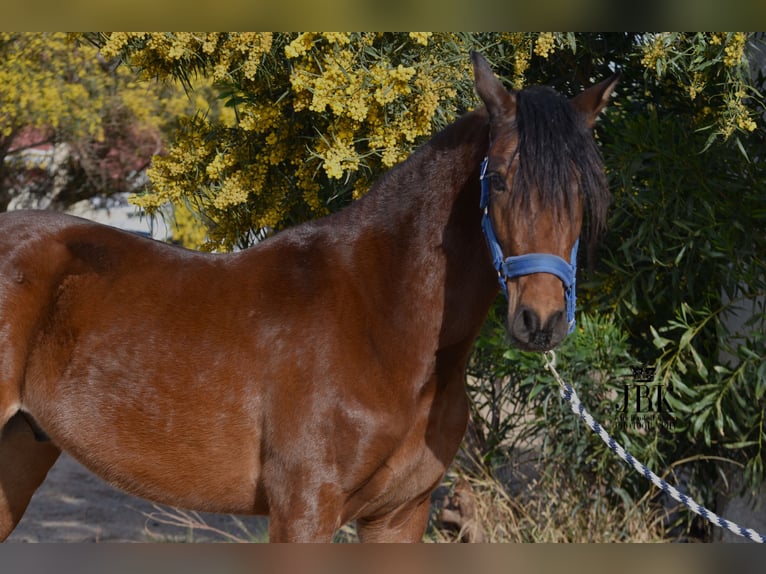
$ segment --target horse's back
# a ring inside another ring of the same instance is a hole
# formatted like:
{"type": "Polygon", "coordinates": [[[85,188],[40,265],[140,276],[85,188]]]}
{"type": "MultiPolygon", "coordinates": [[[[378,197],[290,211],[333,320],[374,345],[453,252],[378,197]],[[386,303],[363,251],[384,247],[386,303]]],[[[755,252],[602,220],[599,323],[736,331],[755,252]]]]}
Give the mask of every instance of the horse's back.
{"type": "Polygon", "coordinates": [[[243,376],[234,376],[246,354],[247,341],[226,341],[239,312],[232,300],[215,307],[215,296],[221,296],[226,278],[219,275],[227,258],[191,252],[81,219],[50,212],[7,213],[0,217],[0,408],[6,419],[19,409],[29,414],[58,447],[68,451],[96,473],[128,491],[166,503],[222,511],[248,512],[257,508],[253,486],[258,464],[258,442],[254,437],[258,414],[251,401],[244,405],[231,401],[243,395],[243,376]]]}

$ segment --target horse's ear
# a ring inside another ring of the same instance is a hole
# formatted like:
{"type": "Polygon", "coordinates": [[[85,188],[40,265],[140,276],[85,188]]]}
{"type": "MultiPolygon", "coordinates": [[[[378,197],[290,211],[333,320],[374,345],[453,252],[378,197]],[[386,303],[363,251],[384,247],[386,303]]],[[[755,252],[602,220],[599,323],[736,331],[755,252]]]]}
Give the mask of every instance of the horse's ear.
{"type": "Polygon", "coordinates": [[[507,90],[493,72],[489,64],[480,53],[472,50],[470,53],[473,65],[476,91],[488,110],[491,121],[505,117],[511,119],[515,115],[516,103],[515,95],[507,90]]]}
{"type": "Polygon", "coordinates": [[[592,128],[599,114],[608,103],[610,96],[620,77],[619,73],[613,75],[605,80],[586,89],[572,99],[574,106],[582,113],[586,120],[587,125],[592,128]]]}

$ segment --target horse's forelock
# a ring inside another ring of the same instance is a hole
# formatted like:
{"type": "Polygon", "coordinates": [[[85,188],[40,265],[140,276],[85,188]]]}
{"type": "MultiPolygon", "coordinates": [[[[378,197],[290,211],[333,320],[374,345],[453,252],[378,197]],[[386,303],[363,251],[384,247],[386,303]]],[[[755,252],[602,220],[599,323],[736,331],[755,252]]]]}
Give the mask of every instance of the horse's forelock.
{"type": "Polygon", "coordinates": [[[535,189],[542,203],[556,210],[572,210],[576,204],[574,194],[581,193],[586,208],[587,234],[594,240],[605,227],[609,196],[601,154],[590,130],[581,116],[568,99],[548,87],[534,87],[518,92],[516,122],[519,138],[519,170],[514,181],[514,193],[518,195],[517,201],[525,201],[535,189]],[[574,179],[577,184],[576,188],[572,184],[574,179]]]}

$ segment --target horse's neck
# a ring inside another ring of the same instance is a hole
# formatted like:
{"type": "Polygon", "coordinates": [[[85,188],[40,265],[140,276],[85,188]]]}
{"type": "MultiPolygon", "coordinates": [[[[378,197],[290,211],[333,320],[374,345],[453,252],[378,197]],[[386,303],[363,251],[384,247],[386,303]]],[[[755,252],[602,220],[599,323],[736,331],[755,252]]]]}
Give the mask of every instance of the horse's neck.
{"type": "Polygon", "coordinates": [[[386,175],[360,206],[361,224],[378,237],[386,237],[389,259],[399,266],[396,277],[385,277],[383,282],[389,289],[393,280],[418,294],[422,301],[436,301],[440,315],[440,346],[451,345],[475,336],[497,291],[495,279],[481,230],[479,169],[488,147],[487,117],[483,112],[474,112],[463,117],[441,132],[409,158],[407,162],[386,175]]]}
{"type": "Polygon", "coordinates": [[[394,231],[400,242],[410,236],[423,236],[431,238],[430,244],[455,223],[454,210],[467,201],[469,196],[475,196],[471,211],[479,219],[479,167],[488,147],[488,133],[486,115],[480,112],[473,112],[461,118],[436,135],[413,154],[402,164],[396,167],[382,177],[363,200],[359,202],[360,218],[357,223],[365,226],[394,231]]]}

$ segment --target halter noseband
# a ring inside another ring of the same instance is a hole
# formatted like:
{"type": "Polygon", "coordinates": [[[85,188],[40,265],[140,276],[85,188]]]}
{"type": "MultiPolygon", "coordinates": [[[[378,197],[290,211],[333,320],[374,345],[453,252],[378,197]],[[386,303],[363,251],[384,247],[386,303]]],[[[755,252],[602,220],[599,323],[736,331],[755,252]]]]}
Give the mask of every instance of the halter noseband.
{"type": "Polygon", "coordinates": [[[570,254],[570,263],[558,256],[544,253],[532,253],[504,258],[490,219],[488,211],[489,199],[489,182],[485,177],[488,161],[486,157],[482,163],[480,176],[481,184],[481,192],[480,207],[483,211],[482,222],[482,227],[492,258],[494,266],[498,274],[498,280],[501,288],[507,299],[508,295],[506,282],[512,278],[537,273],[549,273],[554,275],[562,281],[565,292],[568,333],[574,331],[575,321],[576,281],[576,263],[579,237],[575,242],[570,254]]]}

